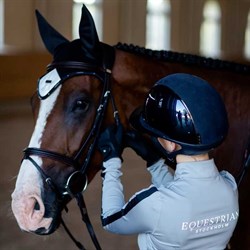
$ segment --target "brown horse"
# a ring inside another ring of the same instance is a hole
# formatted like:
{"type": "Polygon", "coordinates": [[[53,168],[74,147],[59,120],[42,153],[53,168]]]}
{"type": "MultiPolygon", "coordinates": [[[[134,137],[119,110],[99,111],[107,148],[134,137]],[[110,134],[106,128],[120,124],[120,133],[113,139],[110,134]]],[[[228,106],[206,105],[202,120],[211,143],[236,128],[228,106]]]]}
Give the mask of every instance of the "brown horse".
{"type": "MultiPolygon", "coordinates": [[[[228,112],[230,127],[228,136],[224,144],[214,151],[213,156],[219,168],[227,170],[237,177],[242,170],[244,154],[250,133],[250,68],[246,66],[235,63],[168,51],[154,51],[132,45],[120,44],[112,47],[99,42],[92,18],[87,9],[83,7],[80,28],[80,39],[70,42],[56,31],[38,14],[38,21],[42,38],[47,48],[54,56],[53,62],[48,66],[48,73],[40,79],[37,93],[32,98],[32,106],[36,125],[18,175],[15,189],[12,195],[12,209],[19,225],[23,230],[40,234],[49,234],[56,230],[60,223],[60,215],[62,210],[74,195],[69,187],[76,188],[77,192],[85,188],[86,183],[91,181],[99,170],[102,164],[102,158],[94,145],[100,131],[110,124],[115,122],[117,111],[125,130],[131,129],[128,120],[135,108],[143,104],[145,96],[154,83],[161,78],[169,74],[180,72],[192,74],[202,77],[214,86],[223,97],[228,112]]],[[[250,217],[247,210],[248,206],[250,183],[249,176],[245,176],[239,189],[240,209],[240,218],[235,232],[231,242],[232,249],[250,249],[250,217]]]]}

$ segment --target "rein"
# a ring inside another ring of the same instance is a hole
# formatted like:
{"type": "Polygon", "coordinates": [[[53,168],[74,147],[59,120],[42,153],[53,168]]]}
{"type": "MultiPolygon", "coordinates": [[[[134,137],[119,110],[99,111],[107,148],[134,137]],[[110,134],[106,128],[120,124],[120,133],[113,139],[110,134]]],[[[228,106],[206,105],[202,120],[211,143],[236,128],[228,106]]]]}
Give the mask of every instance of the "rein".
{"type": "MultiPolygon", "coordinates": [[[[24,150],[24,155],[23,159],[29,160],[39,172],[44,180],[56,195],[60,204],[62,205],[66,212],[68,212],[65,202],[66,198],[69,196],[76,199],[79,208],[81,213],[82,220],[86,225],[88,231],[93,243],[97,250],[102,250],[96,236],[92,225],[89,218],[85,202],[82,193],[87,187],[88,182],[87,177],[87,170],[98,139],[105,114],[109,101],[111,101],[114,114],[114,119],[117,126],[120,122],[119,115],[112,94],[111,95],[110,80],[111,70],[113,66],[115,55],[114,48],[105,44],[101,44],[103,51],[103,68],[101,68],[91,64],[78,62],[71,62],[53,63],[48,66],[48,69],[55,68],[78,69],[93,73],[100,72],[104,74],[102,94],[100,100],[99,105],[96,111],[96,116],[91,129],[87,137],[74,157],[69,157],[56,152],[50,151],[44,149],[29,147],[24,150]],[[31,156],[34,155],[44,158],[49,158],[63,163],[72,166],[76,169],[68,178],[64,187],[64,191],[62,192],[58,189],[54,182],[42,169],[31,156]],[[87,149],[87,153],[83,163],[79,164],[79,159],[85,149],[87,149]]],[[[82,250],[85,250],[84,246],[74,238],[61,216],[61,222],[69,236],[78,248],[82,250]]]]}

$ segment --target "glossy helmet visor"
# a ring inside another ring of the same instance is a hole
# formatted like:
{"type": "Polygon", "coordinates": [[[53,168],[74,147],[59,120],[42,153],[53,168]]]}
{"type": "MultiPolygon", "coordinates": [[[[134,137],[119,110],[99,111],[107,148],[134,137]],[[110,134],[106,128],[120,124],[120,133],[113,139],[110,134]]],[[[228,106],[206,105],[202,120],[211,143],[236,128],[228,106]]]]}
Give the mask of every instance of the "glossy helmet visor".
{"type": "Polygon", "coordinates": [[[220,96],[207,82],[200,78],[186,74],[173,74],[162,79],[156,84],[152,88],[147,97],[143,107],[139,108],[131,115],[130,120],[133,127],[138,130],[149,134],[155,137],[160,137],[175,142],[183,148],[177,152],[190,155],[207,152],[221,143],[227,134],[228,126],[226,110],[220,96]]]}

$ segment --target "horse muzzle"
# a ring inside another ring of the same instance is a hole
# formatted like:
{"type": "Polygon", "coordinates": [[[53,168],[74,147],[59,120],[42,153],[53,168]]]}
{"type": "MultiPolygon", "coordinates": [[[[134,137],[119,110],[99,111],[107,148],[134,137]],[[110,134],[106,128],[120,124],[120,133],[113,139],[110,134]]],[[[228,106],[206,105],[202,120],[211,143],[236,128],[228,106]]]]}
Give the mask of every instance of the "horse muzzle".
{"type": "Polygon", "coordinates": [[[22,230],[28,232],[32,232],[41,235],[51,234],[59,227],[60,221],[61,212],[61,208],[60,204],[58,204],[56,195],[52,192],[46,192],[45,190],[41,196],[38,192],[34,192],[30,194],[22,190],[15,189],[12,195],[12,205],[11,203],[13,213],[17,221],[19,226],[22,230]]]}

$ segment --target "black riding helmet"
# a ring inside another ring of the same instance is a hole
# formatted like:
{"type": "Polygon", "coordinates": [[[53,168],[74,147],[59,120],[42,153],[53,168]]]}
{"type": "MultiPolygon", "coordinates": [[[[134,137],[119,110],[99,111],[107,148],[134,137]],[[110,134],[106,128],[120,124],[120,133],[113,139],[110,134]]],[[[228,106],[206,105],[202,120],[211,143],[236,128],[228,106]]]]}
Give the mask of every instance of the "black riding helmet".
{"type": "Polygon", "coordinates": [[[217,91],[207,82],[199,77],[188,74],[180,73],[176,73],[163,78],[154,85],[150,91],[146,99],[143,107],[136,109],[130,117],[130,121],[133,127],[138,130],[149,134],[154,138],[154,142],[159,137],[176,143],[180,145],[181,149],[172,153],[170,157],[180,154],[193,155],[207,152],[221,144],[227,135],[228,125],[227,113],[223,102],[217,91]]]}

